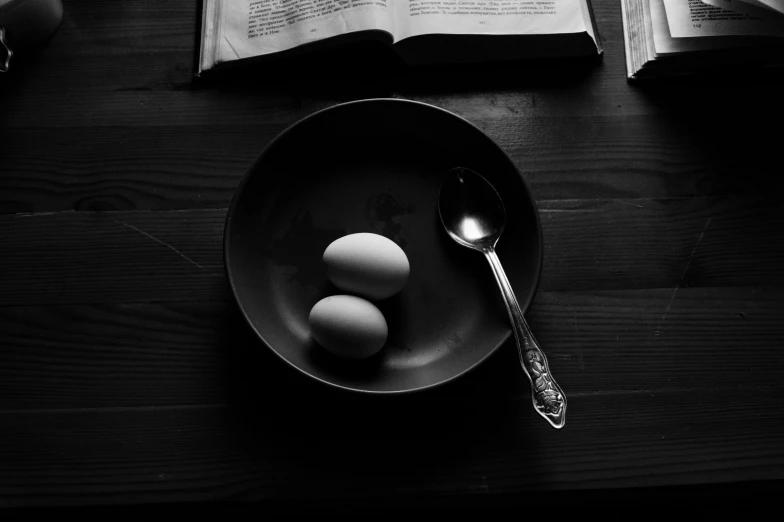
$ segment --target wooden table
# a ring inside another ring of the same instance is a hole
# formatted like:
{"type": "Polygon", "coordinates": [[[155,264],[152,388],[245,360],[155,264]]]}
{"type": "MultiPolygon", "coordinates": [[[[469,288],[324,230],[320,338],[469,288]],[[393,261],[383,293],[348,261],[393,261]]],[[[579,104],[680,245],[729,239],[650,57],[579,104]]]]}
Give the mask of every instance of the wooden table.
{"type": "MultiPolygon", "coordinates": [[[[298,511],[422,508],[534,509],[539,501],[600,503],[624,495],[719,494],[725,502],[739,488],[751,495],[780,490],[784,472],[784,217],[780,123],[784,118],[781,74],[632,84],[626,81],[619,2],[594,0],[594,8],[606,53],[600,65],[547,67],[493,66],[472,71],[398,71],[330,64],[341,72],[323,77],[317,68],[292,67],[282,78],[265,69],[193,83],[198,1],[65,0],[65,22],[46,48],[0,80],[0,506],[35,506],[188,504],[192,501],[263,500],[253,508],[298,511]],[[303,116],[343,101],[379,96],[401,97],[431,103],[462,115],[487,133],[513,158],[530,184],[541,214],[546,251],[541,286],[528,317],[570,402],[566,429],[556,432],[532,411],[528,386],[511,343],[470,374],[434,391],[391,399],[340,393],[307,379],[285,365],[255,339],[234,305],[223,271],[222,238],[226,209],[246,168],[269,140],[303,116]]],[[[188,514],[206,513],[198,503],[188,514]]]]}

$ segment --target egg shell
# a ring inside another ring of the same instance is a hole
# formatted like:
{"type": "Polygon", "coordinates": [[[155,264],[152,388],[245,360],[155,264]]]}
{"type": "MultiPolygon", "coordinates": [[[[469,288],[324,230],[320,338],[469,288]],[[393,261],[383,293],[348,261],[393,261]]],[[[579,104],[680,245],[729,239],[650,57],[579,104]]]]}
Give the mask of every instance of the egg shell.
{"type": "Polygon", "coordinates": [[[340,238],[331,243],[324,252],[323,260],[327,267],[327,276],[334,285],[343,291],[375,300],[385,299],[399,292],[405,285],[410,272],[410,266],[406,254],[396,243],[381,235],[370,233],[355,233],[340,238]]]}
{"type": "Polygon", "coordinates": [[[388,334],[387,322],[382,313],[374,304],[362,298],[351,295],[334,295],[325,298],[316,303],[309,314],[309,319],[312,335],[320,345],[337,356],[349,359],[365,359],[377,353],[385,344],[388,334]]]}

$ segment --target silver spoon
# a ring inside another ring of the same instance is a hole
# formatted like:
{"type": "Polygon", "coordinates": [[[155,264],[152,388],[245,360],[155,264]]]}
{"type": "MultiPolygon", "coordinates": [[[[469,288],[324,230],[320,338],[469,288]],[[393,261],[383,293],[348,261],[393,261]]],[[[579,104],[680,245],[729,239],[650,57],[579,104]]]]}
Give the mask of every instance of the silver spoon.
{"type": "Polygon", "coordinates": [[[505,208],[499,195],[488,181],[477,173],[465,168],[455,168],[449,172],[440,189],[438,204],[439,214],[443,225],[447,232],[458,244],[482,252],[490,263],[496,280],[501,290],[512,325],[521,364],[531,384],[533,405],[536,411],[558,430],[564,426],[567,401],[563,391],[551,376],[547,361],[525,320],[513,291],[495,251],[495,247],[504,229],[506,218],[505,208]]]}

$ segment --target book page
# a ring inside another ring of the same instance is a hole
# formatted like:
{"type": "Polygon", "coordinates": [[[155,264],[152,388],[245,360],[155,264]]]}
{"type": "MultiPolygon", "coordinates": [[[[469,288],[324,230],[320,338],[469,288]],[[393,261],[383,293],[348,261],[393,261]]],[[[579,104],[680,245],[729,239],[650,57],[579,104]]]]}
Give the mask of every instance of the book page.
{"type": "Polygon", "coordinates": [[[700,0],[704,3],[715,7],[761,17],[776,16],[779,14],[757,0],[700,0]]]}
{"type": "MultiPolygon", "coordinates": [[[[723,42],[721,38],[712,37],[696,38],[676,38],[671,35],[672,22],[668,20],[668,13],[665,9],[665,2],[668,0],[650,0],[650,13],[653,32],[655,52],[657,57],[674,54],[724,48],[728,46],[728,43],[723,42]]],[[[691,24],[690,20],[683,19],[684,23],[687,21],[691,24]]]]}
{"type": "Polygon", "coordinates": [[[684,51],[675,44],[678,42],[671,37],[664,5],[663,0],[650,0],[650,13],[654,44],[656,54],[670,54],[684,51]]]}
{"type": "Polygon", "coordinates": [[[590,31],[590,22],[584,19],[583,2],[579,0],[400,0],[400,4],[407,4],[407,8],[398,4],[395,14],[396,40],[424,34],[463,34],[510,35],[573,33],[590,31]]]}
{"type": "Polygon", "coordinates": [[[779,13],[784,13],[784,0],[757,0],[757,2],[770,9],[775,11],[779,13]]]}
{"type": "Polygon", "coordinates": [[[759,17],[720,8],[705,4],[700,0],[663,0],[670,34],[673,38],[752,35],[759,36],[784,36],[784,26],[759,17]]]}
{"type": "Polygon", "coordinates": [[[217,62],[269,54],[289,49],[304,44],[352,32],[367,30],[382,30],[392,33],[392,22],[391,5],[395,0],[228,0],[223,3],[223,21],[219,38],[222,54],[217,62]]]}

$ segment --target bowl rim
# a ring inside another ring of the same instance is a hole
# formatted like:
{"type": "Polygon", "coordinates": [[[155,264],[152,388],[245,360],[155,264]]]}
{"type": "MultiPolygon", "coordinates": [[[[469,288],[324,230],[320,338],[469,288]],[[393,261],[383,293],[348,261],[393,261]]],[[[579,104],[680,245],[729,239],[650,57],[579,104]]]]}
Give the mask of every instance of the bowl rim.
{"type": "Polygon", "coordinates": [[[381,98],[370,98],[338,103],[315,111],[299,119],[280,132],[263,148],[246,170],[236,188],[226,214],[224,225],[223,250],[224,268],[234,301],[241,313],[246,323],[265,346],[280,359],[294,369],[310,378],[334,388],[350,392],[372,395],[406,395],[440,387],[465,375],[479,366],[508,342],[512,334],[511,328],[499,342],[482,357],[459,373],[435,383],[402,390],[371,390],[337,384],[308,372],[287,359],[273,347],[255,327],[239,297],[230,262],[230,247],[233,219],[239,199],[251,177],[268,153],[297,129],[330,112],[339,111],[349,106],[373,104],[406,104],[437,111],[470,127],[488,140],[489,144],[501,154],[518,175],[530,204],[534,211],[534,226],[537,233],[537,246],[539,253],[536,259],[533,290],[524,303],[518,303],[524,315],[533,303],[538,293],[543,267],[544,250],[543,233],[539,212],[529,184],[516,164],[501,146],[477,126],[462,116],[441,107],[428,103],[400,98],[381,98]]]}

